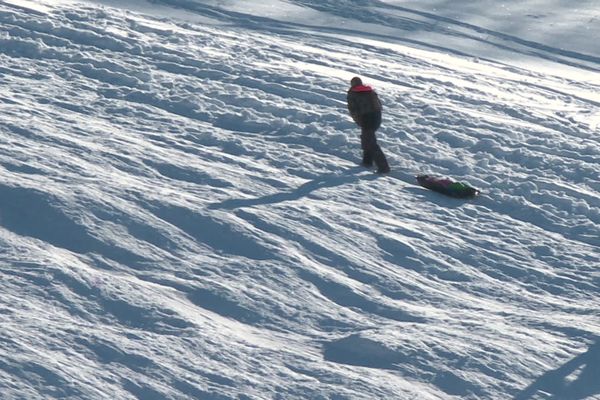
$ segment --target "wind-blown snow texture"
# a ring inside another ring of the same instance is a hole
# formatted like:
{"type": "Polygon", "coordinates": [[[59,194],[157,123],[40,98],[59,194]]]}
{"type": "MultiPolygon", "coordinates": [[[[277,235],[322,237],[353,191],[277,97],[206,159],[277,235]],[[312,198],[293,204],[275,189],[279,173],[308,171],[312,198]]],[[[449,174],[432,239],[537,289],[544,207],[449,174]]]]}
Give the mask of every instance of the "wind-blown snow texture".
{"type": "MultiPolygon", "coordinates": [[[[417,9],[413,2],[277,0],[259,3],[176,0],[101,2],[0,0],[0,398],[6,399],[600,399],[600,138],[600,63],[597,37],[572,49],[513,30],[477,24],[478,18],[455,19],[432,0],[417,9]],[[344,95],[351,76],[360,75],[379,92],[384,104],[384,122],[378,137],[394,171],[382,178],[360,167],[358,131],[347,115],[344,95]],[[415,185],[415,173],[446,174],[482,189],[483,195],[471,201],[450,199],[415,185]]],[[[591,5],[578,22],[581,29],[598,30],[598,10],[591,5]]],[[[555,3],[529,2],[538,19],[555,3]]],[[[527,17],[508,16],[526,24],[527,17]]]]}

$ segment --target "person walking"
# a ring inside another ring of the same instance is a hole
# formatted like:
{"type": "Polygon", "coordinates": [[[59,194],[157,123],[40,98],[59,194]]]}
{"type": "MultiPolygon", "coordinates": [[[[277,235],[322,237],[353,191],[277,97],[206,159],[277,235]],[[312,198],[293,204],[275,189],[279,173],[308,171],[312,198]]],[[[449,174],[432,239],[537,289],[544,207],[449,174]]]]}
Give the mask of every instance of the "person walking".
{"type": "Polygon", "coordinates": [[[370,168],[374,162],[377,167],[377,173],[381,174],[390,172],[390,168],[386,158],[377,141],[375,133],[381,124],[382,114],[382,105],[376,92],[369,86],[364,86],[360,77],[354,77],[351,81],[351,86],[347,93],[347,104],[350,115],[356,124],[360,126],[361,130],[361,147],[363,152],[362,165],[370,168]]]}

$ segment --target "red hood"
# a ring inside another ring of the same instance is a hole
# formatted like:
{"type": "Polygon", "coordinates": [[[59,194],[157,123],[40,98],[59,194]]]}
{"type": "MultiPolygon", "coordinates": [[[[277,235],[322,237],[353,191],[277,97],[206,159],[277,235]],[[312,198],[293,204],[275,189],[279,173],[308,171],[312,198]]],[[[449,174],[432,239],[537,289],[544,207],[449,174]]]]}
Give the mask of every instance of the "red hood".
{"type": "Polygon", "coordinates": [[[368,92],[373,91],[372,87],[363,85],[359,85],[352,87],[350,90],[354,92],[368,92]]]}

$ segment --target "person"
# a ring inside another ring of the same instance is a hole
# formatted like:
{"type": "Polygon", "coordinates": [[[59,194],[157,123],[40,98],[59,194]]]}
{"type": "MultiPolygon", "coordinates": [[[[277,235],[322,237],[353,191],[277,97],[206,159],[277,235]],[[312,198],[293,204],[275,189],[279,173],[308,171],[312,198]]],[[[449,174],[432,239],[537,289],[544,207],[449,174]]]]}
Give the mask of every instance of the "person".
{"type": "Polygon", "coordinates": [[[377,141],[375,133],[381,124],[382,114],[382,105],[376,92],[369,86],[364,86],[360,77],[355,77],[350,81],[351,86],[347,93],[347,104],[350,115],[356,124],[360,126],[361,130],[361,147],[363,152],[362,165],[370,167],[375,163],[378,173],[388,173],[390,168],[386,158],[377,141]]]}

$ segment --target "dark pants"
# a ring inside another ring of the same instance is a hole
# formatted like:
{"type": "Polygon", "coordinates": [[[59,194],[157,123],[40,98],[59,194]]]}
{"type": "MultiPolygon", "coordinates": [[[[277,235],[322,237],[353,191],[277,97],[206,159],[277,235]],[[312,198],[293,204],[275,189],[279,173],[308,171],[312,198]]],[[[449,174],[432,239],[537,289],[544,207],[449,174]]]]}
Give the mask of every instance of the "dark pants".
{"type": "Polygon", "coordinates": [[[362,116],[360,121],[361,131],[361,147],[363,151],[363,164],[370,167],[375,162],[379,172],[388,172],[390,168],[385,156],[377,142],[375,133],[381,124],[381,113],[370,113],[362,116]]]}

